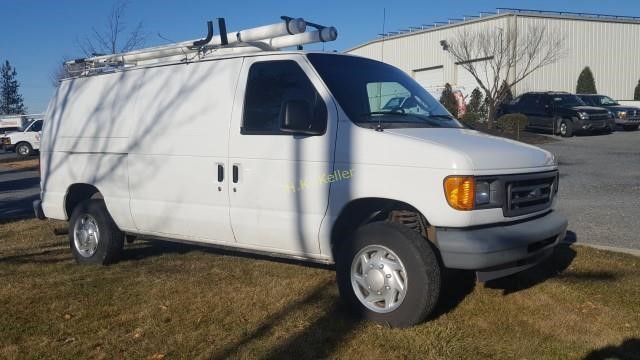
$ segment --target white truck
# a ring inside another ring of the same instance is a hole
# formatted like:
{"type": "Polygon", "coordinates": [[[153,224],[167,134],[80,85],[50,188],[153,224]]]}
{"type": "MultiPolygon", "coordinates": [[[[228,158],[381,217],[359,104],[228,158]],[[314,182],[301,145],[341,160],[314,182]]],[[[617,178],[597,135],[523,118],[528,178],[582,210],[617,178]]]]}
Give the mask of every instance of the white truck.
{"type": "Polygon", "coordinates": [[[70,249],[79,264],[107,264],[116,261],[126,238],[156,239],[202,244],[336,265],[338,287],[343,298],[363,317],[399,327],[410,326],[426,319],[438,301],[443,268],[475,270],[482,281],[517,273],[544,260],[564,237],[568,220],[553,209],[558,189],[558,165],[553,155],[545,150],[465,128],[407,74],[385,63],[350,55],[277,50],[281,47],[335,38],[335,29],[318,26],[318,30],[306,32],[304,20],[285,18],[283,23],[234,33],[205,39],[177,45],[179,52],[168,46],[118,55],[78,60],[68,65],[79,75],[61,82],[48,108],[41,148],[41,199],[33,204],[38,217],[68,220],[70,249]],[[411,98],[407,106],[382,109],[393,97],[411,98]]]}
{"type": "Polygon", "coordinates": [[[24,126],[23,130],[19,129],[15,131],[8,132],[0,136],[0,146],[6,151],[12,151],[16,152],[17,156],[21,158],[27,157],[32,155],[39,150],[40,146],[41,132],[43,124],[43,119],[33,120],[24,126]]]}

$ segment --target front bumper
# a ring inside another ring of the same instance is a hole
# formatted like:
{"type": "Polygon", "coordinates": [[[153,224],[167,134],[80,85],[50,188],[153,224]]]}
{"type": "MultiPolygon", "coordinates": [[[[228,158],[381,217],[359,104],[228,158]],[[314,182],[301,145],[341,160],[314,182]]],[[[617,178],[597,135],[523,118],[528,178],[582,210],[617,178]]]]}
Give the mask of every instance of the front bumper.
{"type": "Polygon", "coordinates": [[[615,122],[613,119],[607,120],[588,120],[574,119],[574,131],[595,131],[612,130],[615,126],[615,122]]]}
{"type": "Polygon", "coordinates": [[[618,125],[636,125],[640,124],[640,116],[636,116],[638,117],[625,118],[623,119],[615,117],[615,123],[618,125]]]}
{"type": "Polygon", "coordinates": [[[568,223],[567,219],[559,213],[552,211],[543,216],[509,225],[496,225],[472,228],[436,228],[436,235],[437,243],[445,266],[454,269],[476,270],[478,274],[478,280],[485,281],[513,274],[531,267],[543,260],[552,253],[553,249],[565,236],[568,223]]]}

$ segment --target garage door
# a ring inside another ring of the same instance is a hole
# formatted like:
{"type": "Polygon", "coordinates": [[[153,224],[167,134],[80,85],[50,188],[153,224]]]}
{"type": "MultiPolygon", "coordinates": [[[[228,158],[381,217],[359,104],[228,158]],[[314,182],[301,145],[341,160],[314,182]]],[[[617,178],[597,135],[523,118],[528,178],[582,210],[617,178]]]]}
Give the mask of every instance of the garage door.
{"type": "MultiPolygon", "coordinates": [[[[458,89],[463,93],[465,97],[469,96],[474,89],[479,86],[475,78],[471,74],[470,72],[460,65],[456,65],[456,70],[457,82],[454,87],[454,88],[458,89]]],[[[482,80],[485,85],[487,85],[487,77],[490,82],[493,80],[490,74],[492,73],[490,69],[486,70],[485,65],[486,61],[479,61],[475,63],[475,67],[480,79],[482,80]],[[490,76],[488,78],[487,76],[487,70],[490,76]]]]}
{"type": "Polygon", "coordinates": [[[442,90],[444,86],[444,77],[443,66],[417,70],[413,70],[414,79],[423,87],[433,95],[439,97],[442,90]]]}

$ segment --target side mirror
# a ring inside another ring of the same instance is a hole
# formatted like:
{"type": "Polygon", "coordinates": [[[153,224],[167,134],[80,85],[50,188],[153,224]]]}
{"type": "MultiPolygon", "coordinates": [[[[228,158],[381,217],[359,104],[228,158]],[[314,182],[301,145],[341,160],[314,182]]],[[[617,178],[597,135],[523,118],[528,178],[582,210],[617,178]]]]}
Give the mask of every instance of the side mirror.
{"type": "Polygon", "coordinates": [[[321,127],[314,123],[314,115],[312,106],[306,100],[290,100],[282,104],[280,115],[280,131],[297,134],[316,135],[320,135],[324,133],[326,125],[321,123],[321,127]]]}

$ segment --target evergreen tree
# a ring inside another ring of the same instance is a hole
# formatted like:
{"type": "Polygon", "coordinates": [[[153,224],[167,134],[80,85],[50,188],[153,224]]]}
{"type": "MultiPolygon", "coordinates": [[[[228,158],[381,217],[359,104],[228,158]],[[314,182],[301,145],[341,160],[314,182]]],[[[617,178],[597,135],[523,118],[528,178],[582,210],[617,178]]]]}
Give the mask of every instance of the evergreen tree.
{"type": "Polygon", "coordinates": [[[472,92],[470,96],[470,99],[468,105],[468,111],[476,113],[479,113],[482,105],[483,95],[481,91],[476,87],[472,92]]]}
{"type": "Polygon", "coordinates": [[[440,103],[456,118],[458,114],[458,104],[453,92],[451,85],[447,82],[440,98],[440,103]]]}
{"type": "Polygon", "coordinates": [[[634,92],[634,100],[636,101],[640,101],[640,80],[639,80],[634,92]]]}
{"type": "Polygon", "coordinates": [[[593,75],[589,67],[587,65],[580,74],[577,82],[576,91],[577,94],[597,94],[595,82],[593,75]]]}
{"type": "Polygon", "coordinates": [[[0,70],[0,114],[22,114],[26,113],[26,107],[24,106],[23,99],[19,92],[19,84],[17,78],[17,71],[10,65],[9,61],[5,61],[0,70]]]}

